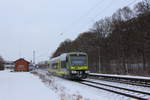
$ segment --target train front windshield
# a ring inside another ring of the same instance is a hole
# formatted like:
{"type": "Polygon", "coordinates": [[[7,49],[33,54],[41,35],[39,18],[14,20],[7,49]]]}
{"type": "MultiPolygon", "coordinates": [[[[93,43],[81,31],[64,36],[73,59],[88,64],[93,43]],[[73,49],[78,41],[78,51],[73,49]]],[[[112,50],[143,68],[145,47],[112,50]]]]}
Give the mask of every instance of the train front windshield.
{"type": "Polygon", "coordinates": [[[87,57],[85,56],[73,56],[69,57],[71,58],[71,65],[87,65],[87,57]]]}

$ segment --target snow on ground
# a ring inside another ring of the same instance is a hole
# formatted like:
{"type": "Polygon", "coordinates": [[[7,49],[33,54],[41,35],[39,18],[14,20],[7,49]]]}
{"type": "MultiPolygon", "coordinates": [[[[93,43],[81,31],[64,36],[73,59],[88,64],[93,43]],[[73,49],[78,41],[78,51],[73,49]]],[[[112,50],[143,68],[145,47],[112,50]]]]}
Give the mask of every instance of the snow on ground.
{"type": "Polygon", "coordinates": [[[72,81],[57,77],[51,76],[46,76],[45,72],[38,70],[40,71],[36,71],[40,74],[41,79],[47,84],[48,88],[49,87],[57,93],[57,94],[61,95],[61,100],[135,100],[133,99],[119,95],[113,93],[98,89],[87,86],[76,82],[72,81]]]}
{"type": "Polygon", "coordinates": [[[60,100],[60,98],[56,93],[45,86],[38,77],[36,77],[30,73],[28,72],[11,72],[7,70],[5,71],[0,71],[0,100],[60,100]]]}
{"type": "Polygon", "coordinates": [[[5,71],[0,71],[0,100],[134,100],[130,98],[129,98],[119,95],[113,93],[98,89],[87,86],[76,82],[56,77],[50,75],[48,76],[45,71],[37,70],[38,73],[34,72],[32,74],[28,72],[11,72],[7,70],[5,71]]]}

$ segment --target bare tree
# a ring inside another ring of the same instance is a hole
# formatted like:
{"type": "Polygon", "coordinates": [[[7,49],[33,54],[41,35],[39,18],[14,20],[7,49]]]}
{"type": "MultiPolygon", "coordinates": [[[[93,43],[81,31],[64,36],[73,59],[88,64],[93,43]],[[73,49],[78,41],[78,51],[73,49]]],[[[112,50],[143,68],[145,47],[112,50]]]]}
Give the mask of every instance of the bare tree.
{"type": "Polygon", "coordinates": [[[0,70],[4,70],[4,61],[2,57],[0,55],[0,70]]]}
{"type": "Polygon", "coordinates": [[[86,52],[89,56],[89,61],[90,71],[95,72],[118,74],[125,74],[144,75],[148,75],[150,71],[149,67],[150,65],[150,12],[145,11],[145,9],[149,8],[146,6],[150,3],[144,3],[144,6],[141,2],[137,4],[133,10],[127,7],[122,8],[118,10],[110,17],[105,18],[98,21],[94,23],[93,27],[87,32],[81,33],[75,40],[71,41],[72,40],[67,40],[61,43],[59,47],[57,49],[53,56],[57,56],[65,52],[72,52],[77,51],[86,52]]]}
{"type": "Polygon", "coordinates": [[[136,4],[134,8],[136,15],[138,15],[150,12],[150,1],[146,0],[144,2],[140,2],[136,4]]]}

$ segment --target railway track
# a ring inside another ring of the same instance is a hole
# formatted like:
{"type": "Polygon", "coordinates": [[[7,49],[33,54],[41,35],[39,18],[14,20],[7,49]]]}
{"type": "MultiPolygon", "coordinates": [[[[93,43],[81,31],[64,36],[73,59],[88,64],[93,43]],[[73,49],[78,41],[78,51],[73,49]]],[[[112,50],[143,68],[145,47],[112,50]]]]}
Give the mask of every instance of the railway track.
{"type": "MultiPolygon", "coordinates": [[[[150,92],[145,92],[137,90],[130,89],[128,88],[123,88],[125,87],[111,85],[107,83],[107,84],[102,83],[104,82],[96,82],[86,79],[85,79],[81,81],[77,81],[81,84],[82,84],[92,87],[107,91],[111,92],[124,96],[135,99],[140,100],[150,100],[150,92]]],[[[41,71],[46,74],[44,75],[49,75],[45,72],[47,71],[41,71]]]]}
{"type": "Polygon", "coordinates": [[[150,100],[150,93],[137,90],[135,90],[127,88],[116,86],[111,85],[98,82],[95,82],[87,80],[83,80],[79,82],[79,83],[92,87],[100,89],[111,92],[121,95],[135,99],[140,100],[150,100]]]}
{"type": "Polygon", "coordinates": [[[102,74],[96,74],[92,73],[88,75],[90,76],[88,77],[95,79],[103,80],[106,81],[115,82],[127,84],[139,86],[146,87],[150,87],[150,79],[148,78],[141,78],[135,77],[121,76],[112,75],[102,74]]]}

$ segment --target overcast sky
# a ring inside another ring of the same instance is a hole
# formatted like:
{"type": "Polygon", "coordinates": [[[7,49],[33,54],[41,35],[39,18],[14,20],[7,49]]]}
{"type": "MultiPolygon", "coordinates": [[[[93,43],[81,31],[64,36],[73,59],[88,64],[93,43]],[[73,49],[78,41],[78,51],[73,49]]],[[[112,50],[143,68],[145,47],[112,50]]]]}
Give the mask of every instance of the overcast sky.
{"type": "Polygon", "coordinates": [[[13,61],[21,57],[25,58],[30,61],[31,59],[32,61],[32,54],[33,50],[35,50],[36,54],[36,61],[48,60],[48,57],[52,55],[52,54],[56,49],[59,45],[60,43],[66,39],[70,39],[72,40],[76,38],[79,34],[87,30],[92,27],[92,26],[96,20],[103,18],[106,16],[111,16],[113,12],[114,12],[119,8],[123,7],[133,2],[135,2],[131,5],[141,0],[0,0],[0,55],[6,60],[13,60],[13,61]]]}

